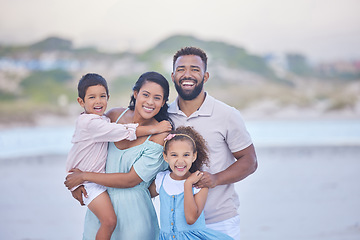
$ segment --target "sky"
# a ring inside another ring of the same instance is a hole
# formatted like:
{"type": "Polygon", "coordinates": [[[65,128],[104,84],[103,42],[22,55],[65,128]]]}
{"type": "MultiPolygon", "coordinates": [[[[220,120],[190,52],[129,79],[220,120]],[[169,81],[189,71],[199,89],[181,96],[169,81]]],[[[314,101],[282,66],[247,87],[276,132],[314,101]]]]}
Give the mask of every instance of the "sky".
{"type": "Polygon", "coordinates": [[[360,60],[360,0],[184,0],[180,1],[162,0],[44,0],[0,0],[0,44],[9,45],[34,43],[50,36],[57,36],[71,40],[76,47],[93,46],[104,51],[120,51],[129,50],[137,52],[147,50],[166,38],[176,34],[192,35],[202,40],[223,41],[233,45],[245,48],[250,54],[272,54],[299,53],[305,55],[309,60],[316,61],[351,60],[360,60]]]}

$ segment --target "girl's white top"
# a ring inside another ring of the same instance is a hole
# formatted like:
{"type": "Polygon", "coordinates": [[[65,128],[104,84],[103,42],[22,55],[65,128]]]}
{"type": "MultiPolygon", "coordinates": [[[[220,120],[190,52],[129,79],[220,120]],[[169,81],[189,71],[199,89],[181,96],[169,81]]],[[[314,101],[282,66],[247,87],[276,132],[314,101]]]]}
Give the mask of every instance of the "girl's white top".
{"type": "MultiPolygon", "coordinates": [[[[176,195],[180,194],[184,192],[184,184],[186,180],[175,180],[170,177],[170,171],[166,171],[162,172],[159,172],[156,177],[155,182],[156,188],[156,192],[159,194],[162,181],[163,181],[163,187],[166,193],[170,195],[176,195]],[[163,180],[164,177],[164,182],[163,180]]],[[[194,194],[196,194],[202,189],[193,188],[194,194]]]]}

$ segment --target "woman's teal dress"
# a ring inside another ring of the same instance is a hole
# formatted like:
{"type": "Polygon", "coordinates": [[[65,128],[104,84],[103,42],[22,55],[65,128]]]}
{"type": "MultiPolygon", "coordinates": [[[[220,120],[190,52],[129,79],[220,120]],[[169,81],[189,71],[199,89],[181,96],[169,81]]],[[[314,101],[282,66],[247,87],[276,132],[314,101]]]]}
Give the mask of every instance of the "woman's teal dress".
{"type": "MultiPolygon", "coordinates": [[[[122,150],[118,149],[114,143],[109,143],[108,154],[106,168],[107,173],[128,173],[133,165],[136,172],[143,181],[138,185],[132,188],[108,188],[108,192],[112,202],[117,218],[117,226],[111,237],[112,240],[128,240],[132,239],[151,240],[157,239],[159,234],[159,228],[156,214],[148,188],[158,172],[163,171],[168,168],[168,164],[164,161],[162,153],[164,147],[148,139],[142,144],[128,149],[122,150]]],[[[99,227],[100,223],[96,216],[89,210],[86,211],[83,240],[94,240],[99,227]]]]}

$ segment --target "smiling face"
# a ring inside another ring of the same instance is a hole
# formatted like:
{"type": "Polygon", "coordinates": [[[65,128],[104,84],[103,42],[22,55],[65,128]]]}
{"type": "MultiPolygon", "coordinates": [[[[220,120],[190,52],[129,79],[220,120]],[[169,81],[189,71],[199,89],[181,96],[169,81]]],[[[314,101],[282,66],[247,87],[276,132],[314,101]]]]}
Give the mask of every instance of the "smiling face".
{"type": "Polygon", "coordinates": [[[196,160],[197,154],[194,150],[193,146],[189,139],[181,139],[177,140],[173,140],[167,144],[169,144],[166,153],[162,153],[166,162],[168,162],[169,166],[172,171],[170,174],[171,177],[176,180],[183,180],[189,177],[191,174],[189,171],[191,167],[193,162],[196,160]]]}
{"type": "Polygon", "coordinates": [[[185,100],[192,100],[198,96],[203,90],[203,84],[207,81],[209,76],[208,72],[205,72],[205,65],[199,56],[193,55],[185,55],[179,57],[174,64],[174,71],[171,76],[174,83],[179,96],[185,100]]]}
{"type": "Polygon", "coordinates": [[[163,89],[159,84],[149,81],[145,81],[141,88],[140,87],[139,91],[134,91],[134,98],[136,99],[135,110],[138,113],[145,119],[149,119],[153,117],[158,113],[165,102],[164,97],[164,93],[163,89]]]}
{"type": "Polygon", "coordinates": [[[91,86],[87,88],[84,99],[79,98],[77,99],[79,103],[84,109],[86,114],[95,114],[101,116],[103,115],[107,107],[108,98],[107,92],[104,86],[100,85],[94,85],[96,86],[91,86]]]}

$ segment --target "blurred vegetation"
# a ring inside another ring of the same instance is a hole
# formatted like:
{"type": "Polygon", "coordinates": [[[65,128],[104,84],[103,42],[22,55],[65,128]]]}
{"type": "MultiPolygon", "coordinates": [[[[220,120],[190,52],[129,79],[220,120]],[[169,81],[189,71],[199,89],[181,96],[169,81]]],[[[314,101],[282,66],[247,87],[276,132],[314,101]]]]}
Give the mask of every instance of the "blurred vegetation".
{"type": "Polygon", "coordinates": [[[0,119],[0,123],[18,121],[35,121],[36,116],[43,113],[62,115],[72,114],[72,106],[77,104],[77,80],[87,72],[95,72],[101,74],[108,80],[110,93],[109,107],[120,106],[127,106],[132,92],[132,88],[135,82],[144,71],[156,71],[162,74],[170,81],[170,102],[176,98],[176,92],[170,78],[172,67],[172,55],[183,46],[195,46],[204,49],[208,56],[208,70],[210,74],[210,79],[206,84],[206,89],[210,94],[235,107],[241,109],[251,108],[260,102],[271,101],[280,108],[291,105],[301,108],[310,108],[320,103],[326,105],[326,110],[333,111],[346,108],[355,109],[360,97],[359,89],[360,70],[349,69],[349,65],[333,64],[316,67],[303,55],[298,53],[287,53],[284,57],[284,62],[275,68],[267,57],[253,54],[240,47],[218,41],[203,41],[192,36],[176,35],[163,40],[153,47],[141,53],[122,52],[118,53],[107,53],[99,51],[93,47],[74,48],[71,41],[57,37],[50,37],[36,43],[25,46],[0,46],[0,105],[2,112],[0,119]]]}
{"type": "Polygon", "coordinates": [[[21,82],[21,86],[23,90],[22,96],[28,100],[36,103],[40,103],[57,104],[58,100],[61,95],[66,95],[71,96],[74,91],[75,90],[70,88],[66,85],[72,80],[72,76],[68,72],[61,70],[52,70],[50,71],[38,71],[32,73],[21,82]]]}
{"type": "Polygon", "coordinates": [[[160,57],[160,59],[171,56],[179,49],[185,46],[195,46],[201,48],[208,54],[209,62],[215,62],[213,63],[219,62],[232,68],[238,68],[250,71],[255,72],[271,79],[277,79],[273,71],[269,68],[264,59],[260,56],[249,54],[245,49],[222,42],[216,41],[206,41],[200,40],[192,36],[176,35],[168,38],[162,41],[152,48],[139,56],[139,59],[146,61],[152,60],[160,57]]]}
{"type": "Polygon", "coordinates": [[[33,123],[39,115],[44,114],[66,115],[68,111],[64,108],[67,103],[68,99],[76,99],[76,90],[68,86],[72,79],[72,75],[65,71],[61,70],[53,70],[49,71],[39,71],[33,72],[22,80],[20,84],[20,91],[16,94],[0,91],[0,99],[1,101],[0,106],[4,114],[1,115],[0,119],[0,123],[15,122],[24,122],[33,123]]]}
{"type": "Polygon", "coordinates": [[[311,68],[307,61],[306,57],[300,54],[295,54],[297,53],[291,54],[291,53],[286,55],[286,59],[288,64],[289,71],[290,71],[300,76],[311,76],[313,73],[311,68]]]}
{"type": "Polygon", "coordinates": [[[57,37],[49,37],[44,40],[33,44],[29,46],[30,49],[42,51],[62,50],[66,51],[67,50],[71,50],[72,48],[72,41],[57,37]]]}
{"type": "Polygon", "coordinates": [[[3,102],[10,102],[16,100],[17,96],[15,94],[3,91],[4,90],[0,90],[0,101],[3,102]]]}

